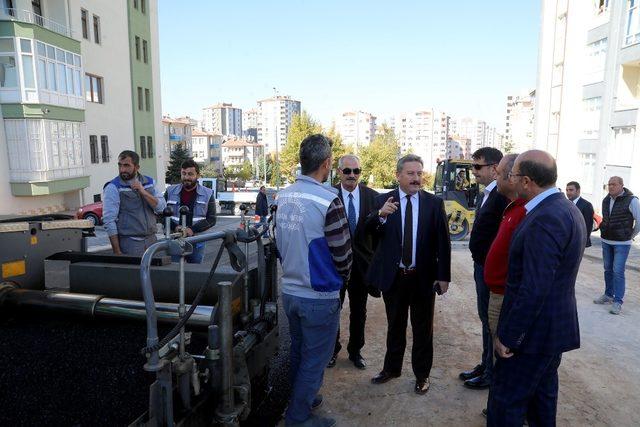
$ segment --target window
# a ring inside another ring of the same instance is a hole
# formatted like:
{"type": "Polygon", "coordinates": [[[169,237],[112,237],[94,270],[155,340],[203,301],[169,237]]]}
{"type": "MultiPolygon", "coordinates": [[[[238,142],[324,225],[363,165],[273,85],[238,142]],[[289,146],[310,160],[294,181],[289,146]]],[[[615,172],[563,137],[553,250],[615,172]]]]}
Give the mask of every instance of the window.
{"type": "MultiPolygon", "coordinates": [[[[36,42],[37,66],[39,89],[77,97],[81,97],[81,76],[80,72],[81,62],[80,56],[75,54],[38,41],[36,42]]],[[[23,52],[26,46],[22,46],[23,52]]]]}
{"type": "Polygon", "coordinates": [[[93,15],[93,21],[94,39],[95,43],[99,44],[101,43],[100,28],[100,19],[97,15],[93,15]]]}
{"type": "Polygon", "coordinates": [[[99,163],[99,157],[97,140],[97,136],[95,135],[90,135],[89,138],[90,149],[91,163],[95,164],[99,163]]]}
{"type": "Polygon", "coordinates": [[[146,13],[146,0],[140,0],[141,11],[143,14],[146,13]]]}
{"type": "Polygon", "coordinates": [[[100,140],[101,140],[101,144],[102,162],[109,162],[110,159],[110,155],[108,141],[108,136],[104,135],[101,135],[100,140]]]}
{"type": "Polygon", "coordinates": [[[144,136],[140,136],[140,153],[142,158],[146,158],[146,152],[147,154],[146,145],[146,140],[144,136]]]}
{"type": "Polygon", "coordinates": [[[143,109],[143,92],[141,87],[138,87],[137,89],[138,101],[138,110],[142,111],[143,109]]]}
{"type": "Polygon", "coordinates": [[[153,140],[151,136],[147,136],[147,154],[148,158],[153,158],[154,156],[154,151],[153,140]]]}
{"type": "Polygon", "coordinates": [[[639,41],[640,31],[640,21],[638,3],[640,2],[637,0],[628,0],[628,12],[626,30],[625,44],[628,45],[636,43],[639,41]]]}
{"type": "Polygon", "coordinates": [[[584,115],[583,128],[583,137],[589,139],[594,139],[599,138],[600,118],[602,99],[601,97],[594,97],[594,98],[583,99],[583,111],[584,115]]]}
{"type": "Polygon", "coordinates": [[[82,35],[84,39],[89,39],[88,17],[88,13],[85,9],[81,9],[81,19],[82,35]]]}
{"type": "MultiPolygon", "coordinates": [[[[41,0],[33,0],[31,1],[33,13],[40,16],[41,19],[43,15],[42,11],[41,0]]],[[[42,23],[38,23],[38,25],[42,25],[42,23]]]]}
{"type": "Polygon", "coordinates": [[[100,202],[102,201],[101,196],[101,194],[99,193],[93,195],[93,199],[94,203],[100,202]]]}
{"type": "Polygon", "coordinates": [[[86,94],[85,99],[89,102],[99,103],[103,103],[103,79],[104,78],[89,74],[85,74],[85,92],[86,94]]]}
{"type": "Polygon", "coordinates": [[[143,59],[144,63],[148,63],[148,44],[146,40],[144,40],[142,41],[143,53],[143,59]]]}
{"type": "Polygon", "coordinates": [[[145,107],[146,111],[150,111],[150,91],[149,89],[145,89],[145,107]]]}
{"type": "Polygon", "coordinates": [[[138,0],[133,0],[133,5],[134,9],[138,9],[138,0]]]}
{"type": "Polygon", "coordinates": [[[136,59],[139,60],[140,60],[140,38],[139,36],[135,36],[135,51],[136,59]]]}

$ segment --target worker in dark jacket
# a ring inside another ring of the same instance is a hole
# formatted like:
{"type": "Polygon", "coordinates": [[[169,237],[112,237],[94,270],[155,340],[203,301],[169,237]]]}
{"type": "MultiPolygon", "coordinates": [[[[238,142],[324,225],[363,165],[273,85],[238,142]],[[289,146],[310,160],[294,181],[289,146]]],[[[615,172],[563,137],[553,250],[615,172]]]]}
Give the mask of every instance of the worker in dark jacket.
{"type": "MultiPolygon", "coordinates": [[[[187,237],[205,231],[216,224],[216,206],[213,190],[197,183],[200,176],[199,166],[194,160],[188,159],[181,164],[181,183],[168,187],[164,195],[168,207],[172,208],[171,227],[173,231],[183,232],[187,237]],[[190,209],[186,219],[186,228],[182,229],[181,220],[179,212],[181,206],[186,206],[190,209]]],[[[188,263],[201,263],[204,256],[205,241],[194,245],[192,254],[188,255],[185,259],[188,263]]]]}
{"type": "Polygon", "coordinates": [[[255,214],[256,215],[260,216],[260,222],[262,223],[266,222],[266,218],[268,214],[268,203],[265,186],[261,186],[256,199],[255,214]]]}
{"type": "Polygon", "coordinates": [[[602,202],[602,210],[603,220],[600,227],[601,235],[601,242],[603,254],[605,285],[605,293],[593,301],[597,304],[613,304],[609,313],[617,315],[621,312],[625,290],[625,268],[628,255],[633,241],[640,231],[640,203],[638,199],[629,189],[625,188],[622,177],[613,176],[608,180],[608,194],[602,202]]]}

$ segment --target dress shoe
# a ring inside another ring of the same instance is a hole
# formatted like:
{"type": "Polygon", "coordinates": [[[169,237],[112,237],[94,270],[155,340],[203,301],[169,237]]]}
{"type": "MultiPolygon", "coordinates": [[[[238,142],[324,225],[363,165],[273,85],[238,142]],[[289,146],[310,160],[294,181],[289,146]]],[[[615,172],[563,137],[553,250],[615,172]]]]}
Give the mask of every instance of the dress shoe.
{"type": "Polygon", "coordinates": [[[429,389],[430,385],[430,381],[429,378],[425,378],[427,379],[417,379],[416,381],[414,390],[416,394],[423,395],[427,393],[429,389]]]}
{"type": "Polygon", "coordinates": [[[332,368],[336,365],[337,359],[337,354],[334,354],[331,358],[327,365],[327,368],[332,368]]]}
{"type": "Polygon", "coordinates": [[[484,369],[482,365],[478,365],[471,370],[467,371],[463,371],[463,372],[459,374],[459,378],[464,381],[480,376],[484,373],[484,369]]]}
{"type": "Polygon", "coordinates": [[[322,394],[317,394],[313,401],[312,400],[311,409],[313,411],[321,407],[323,403],[323,398],[322,394]]]}
{"type": "Polygon", "coordinates": [[[378,374],[371,379],[372,384],[381,384],[385,383],[394,378],[398,378],[400,375],[398,374],[394,374],[383,370],[378,374]]]}
{"type": "Polygon", "coordinates": [[[483,375],[481,376],[467,380],[464,382],[464,386],[471,389],[480,390],[489,388],[490,384],[490,380],[483,375]]]}
{"type": "Polygon", "coordinates": [[[363,357],[359,354],[352,356],[350,354],[349,358],[353,363],[355,367],[362,370],[366,369],[366,363],[363,357]]]}

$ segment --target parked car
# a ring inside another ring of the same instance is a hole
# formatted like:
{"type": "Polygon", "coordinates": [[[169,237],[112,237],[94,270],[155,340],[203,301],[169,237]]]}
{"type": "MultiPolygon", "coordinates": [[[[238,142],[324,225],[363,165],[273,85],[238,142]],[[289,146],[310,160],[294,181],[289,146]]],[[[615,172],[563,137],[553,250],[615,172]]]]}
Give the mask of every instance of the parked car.
{"type": "Polygon", "coordinates": [[[103,204],[101,201],[82,206],[78,209],[75,216],[79,219],[86,219],[92,221],[96,225],[102,225],[103,204]]]}

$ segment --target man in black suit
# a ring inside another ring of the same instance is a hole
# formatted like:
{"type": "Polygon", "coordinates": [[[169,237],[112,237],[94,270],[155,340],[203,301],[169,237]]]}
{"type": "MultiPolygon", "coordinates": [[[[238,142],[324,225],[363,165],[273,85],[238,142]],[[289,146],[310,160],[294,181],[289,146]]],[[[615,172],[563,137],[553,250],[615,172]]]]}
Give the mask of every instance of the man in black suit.
{"type": "Polygon", "coordinates": [[[479,194],[479,198],[476,208],[476,215],[469,243],[469,247],[474,263],[474,276],[476,287],[478,314],[482,324],[483,351],[481,363],[471,370],[460,373],[459,377],[463,380],[466,387],[473,389],[486,389],[490,386],[493,363],[492,343],[488,318],[489,297],[490,292],[484,281],[484,266],[487,254],[498,232],[500,223],[505,209],[509,203],[508,199],[497,191],[497,167],[503,156],[499,149],[491,147],[484,147],[479,149],[472,154],[473,164],[472,172],[478,183],[485,186],[484,191],[479,194]]]}
{"type": "Polygon", "coordinates": [[[580,184],[574,180],[566,184],[566,197],[575,204],[583,215],[585,221],[587,241],[586,242],[586,247],[590,247],[591,243],[590,236],[593,230],[594,214],[594,209],[591,203],[580,196],[580,184]]]}
{"type": "Polygon", "coordinates": [[[398,160],[396,174],[400,188],[377,197],[377,210],[367,217],[367,227],[379,240],[367,276],[368,282],[382,291],[388,321],[386,354],[382,371],[372,379],[372,383],[381,384],[400,376],[406,344],[406,329],[409,311],[413,333],[412,366],[416,379],[414,391],[418,394],[425,394],[429,388],[429,376],[433,358],[433,322],[435,293],[442,294],[448,290],[451,266],[451,247],[446,213],[443,200],[421,190],[423,170],[423,162],[419,156],[409,154],[398,160]]]}
{"type": "MultiPolygon", "coordinates": [[[[342,288],[340,293],[341,305],[344,301],[346,292],[348,289],[350,314],[349,323],[349,339],[347,347],[349,358],[358,369],[366,369],[366,363],[361,354],[365,341],[364,337],[368,288],[365,282],[366,273],[373,254],[373,236],[365,231],[365,225],[366,218],[375,208],[375,199],[379,193],[359,183],[361,172],[360,160],[357,156],[349,154],[341,157],[338,162],[338,173],[341,183],[335,186],[346,210],[351,237],[353,254],[352,272],[346,287],[342,288]]],[[[334,352],[327,367],[335,367],[337,356],[342,347],[340,343],[340,330],[338,330],[334,352]]]]}

